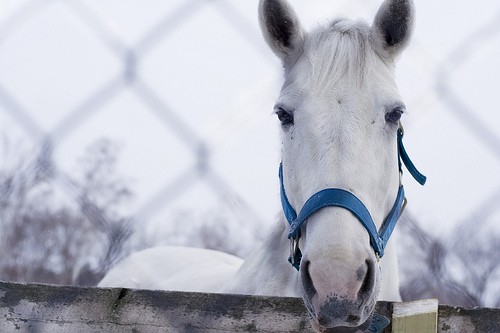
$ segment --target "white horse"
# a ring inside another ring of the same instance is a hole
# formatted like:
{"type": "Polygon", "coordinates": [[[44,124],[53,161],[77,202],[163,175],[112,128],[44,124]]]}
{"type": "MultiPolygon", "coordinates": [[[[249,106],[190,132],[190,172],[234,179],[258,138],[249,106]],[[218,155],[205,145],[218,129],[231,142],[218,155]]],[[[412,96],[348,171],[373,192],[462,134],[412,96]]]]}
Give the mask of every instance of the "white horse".
{"type": "MultiPolygon", "coordinates": [[[[260,23],[265,40],[284,65],[285,81],[274,110],[282,125],[282,191],[285,198],[284,209],[301,209],[309,198],[322,189],[341,189],[363,202],[378,230],[397,205],[397,219],[402,208],[399,201],[401,184],[399,160],[398,132],[404,106],[394,80],[394,61],[407,44],[413,25],[413,4],[411,0],[386,0],[381,6],[371,26],[363,22],[338,19],[311,32],[304,31],[295,13],[285,0],[261,0],[259,6],[260,23]]],[[[307,217],[307,224],[301,224],[292,238],[292,258],[299,272],[286,261],[290,254],[289,226],[285,213],[263,246],[245,260],[220,252],[201,249],[165,246],[140,251],[123,260],[104,277],[99,286],[269,295],[302,297],[310,313],[313,325],[319,332],[338,327],[344,332],[349,327],[366,327],[377,299],[400,301],[396,255],[392,243],[385,248],[385,253],[376,250],[376,241],[352,210],[330,204],[307,217]]]]}

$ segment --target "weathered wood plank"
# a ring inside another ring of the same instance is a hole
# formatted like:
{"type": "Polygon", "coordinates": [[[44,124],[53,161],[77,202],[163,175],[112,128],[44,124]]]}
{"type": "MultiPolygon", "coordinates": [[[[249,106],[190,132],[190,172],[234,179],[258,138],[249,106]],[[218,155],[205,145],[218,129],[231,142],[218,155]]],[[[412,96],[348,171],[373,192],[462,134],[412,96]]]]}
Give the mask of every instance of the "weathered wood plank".
{"type": "Polygon", "coordinates": [[[500,309],[486,308],[465,309],[463,308],[447,306],[439,306],[438,317],[438,333],[495,333],[500,332],[500,309]]]}
{"type": "MultiPolygon", "coordinates": [[[[83,288],[75,287],[8,283],[0,282],[0,332],[60,333],[73,332],[89,333],[100,332],[131,332],[200,333],[285,332],[312,333],[306,312],[301,299],[253,296],[193,293],[120,289],[83,288]]],[[[500,309],[483,309],[467,310],[440,305],[439,310],[438,333],[472,332],[483,333],[500,332],[500,309]]],[[[393,303],[378,302],[376,312],[391,318],[393,303]]],[[[392,332],[389,326],[384,332],[392,332]]]]}
{"type": "Polygon", "coordinates": [[[281,299],[278,303],[272,298],[260,297],[256,298],[212,294],[148,291],[144,290],[134,291],[123,289],[105,289],[3,284],[0,288],[0,316],[6,319],[0,325],[0,332],[168,332],[311,332],[302,304],[293,299],[281,299]]]}
{"type": "MultiPolygon", "coordinates": [[[[53,333],[64,332],[162,332],[225,333],[248,332],[312,332],[306,310],[301,299],[254,296],[156,291],[117,289],[84,288],[61,286],[4,283],[0,282],[0,321],[0,332],[49,332],[53,333]]],[[[391,303],[380,303],[376,306],[378,312],[390,317],[391,303]]]]}

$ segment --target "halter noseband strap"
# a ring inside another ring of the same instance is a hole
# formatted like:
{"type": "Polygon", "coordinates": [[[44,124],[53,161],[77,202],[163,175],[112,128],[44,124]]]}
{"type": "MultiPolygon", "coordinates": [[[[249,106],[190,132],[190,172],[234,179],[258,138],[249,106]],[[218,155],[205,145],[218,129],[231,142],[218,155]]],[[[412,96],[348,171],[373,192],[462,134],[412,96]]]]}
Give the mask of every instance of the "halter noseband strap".
{"type": "MultiPolygon", "coordinates": [[[[388,215],[379,232],[366,206],[351,192],[337,188],[330,188],[319,191],[308,199],[302,208],[298,215],[290,203],[286,195],[283,179],[283,169],[281,163],[279,168],[280,188],[280,193],[283,210],[285,216],[290,225],[290,230],[288,236],[291,241],[291,253],[289,261],[298,271],[302,255],[298,246],[301,226],[306,222],[309,217],[325,207],[340,207],[348,210],[357,218],[367,231],[370,237],[370,242],[376,254],[381,258],[384,254],[385,247],[406,204],[406,200],[403,186],[400,184],[394,205],[388,215]]],[[[408,155],[403,145],[402,139],[404,134],[401,126],[397,133],[398,145],[398,152],[399,170],[402,174],[402,161],[412,176],[423,186],[426,181],[426,177],[419,172],[414,165],[408,155]]]]}

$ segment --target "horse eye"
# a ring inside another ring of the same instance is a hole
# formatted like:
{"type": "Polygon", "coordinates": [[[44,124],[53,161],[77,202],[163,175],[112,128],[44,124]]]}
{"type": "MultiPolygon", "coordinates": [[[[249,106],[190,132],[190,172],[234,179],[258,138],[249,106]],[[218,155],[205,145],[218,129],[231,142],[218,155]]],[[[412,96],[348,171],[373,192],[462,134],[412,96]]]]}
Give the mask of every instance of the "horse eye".
{"type": "Polygon", "coordinates": [[[404,112],[405,111],[403,107],[396,107],[386,114],[385,117],[386,122],[394,123],[398,123],[400,120],[404,112]]]}
{"type": "Polygon", "coordinates": [[[286,110],[282,107],[280,106],[276,106],[275,108],[275,112],[283,127],[288,127],[294,124],[294,117],[292,112],[286,110]]]}

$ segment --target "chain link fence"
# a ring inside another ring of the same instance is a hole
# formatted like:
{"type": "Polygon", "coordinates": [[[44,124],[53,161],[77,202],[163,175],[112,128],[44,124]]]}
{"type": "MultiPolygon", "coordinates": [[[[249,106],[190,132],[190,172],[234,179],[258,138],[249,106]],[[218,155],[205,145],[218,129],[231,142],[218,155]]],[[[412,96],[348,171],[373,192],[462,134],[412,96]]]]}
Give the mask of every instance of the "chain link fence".
{"type": "MultiPolygon", "coordinates": [[[[22,141],[29,149],[10,148],[18,153],[36,154],[35,172],[58,190],[60,198],[88,208],[80,211],[96,225],[106,225],[109,215],[91,207],[92,200],[75,187],[74,173],[81,165],[80,155],[96,140],[107,138],[121,147],[115,172],[126,178],[135,199],[119,206],[117,215],[124,216],[136,235],[134,248],[171,241],[186,229],[203,227],[209,219],[211,229],[222,219],[232,225],[220,232],[240,245],[245,244],[242,255],[263,235],[279,208],[276,173],[279,153],[278,127],[270,113],[280,85],[280,65],[262,42],[256,16],[257,1],[202,0],[136,1],[27,0],[0,2],[0,131],[11,141],[22,141]]],[[[417,3],[417,29],[411,48],[403,55],[398,71],[399,84],[410,110],[407,144],[430,179],[429,188],[422,190],[409,184],[410,209],[428,230],[439,221],[444,226],[435,228],[437,233],[451,224],[469,225],[471,220],[477,221],[476,226],[494,223],[500,215],[500,119],[494,99],[499,75],[500,6],[493,1],[478,9],[469,4],[448,1],[435,5],[417,3]]],[[[316,1],[306,3],[292,2],[307,23],[339,13],[351,17],[372,17],[380,1],[316,1]]],[[[114,238],[126,237],[130,232],[112,232],[114,238]]],[[[4,147],[4,167],[8,163],[8,149],[4,147]]]]}

